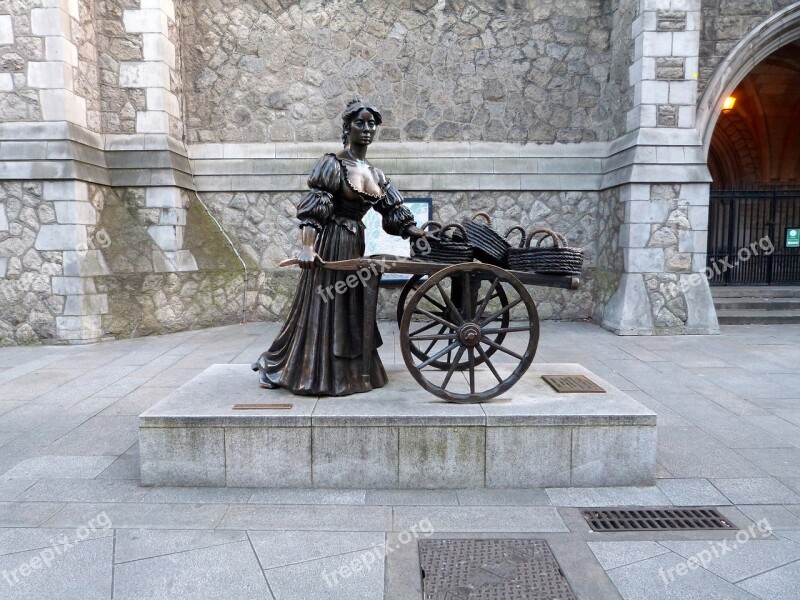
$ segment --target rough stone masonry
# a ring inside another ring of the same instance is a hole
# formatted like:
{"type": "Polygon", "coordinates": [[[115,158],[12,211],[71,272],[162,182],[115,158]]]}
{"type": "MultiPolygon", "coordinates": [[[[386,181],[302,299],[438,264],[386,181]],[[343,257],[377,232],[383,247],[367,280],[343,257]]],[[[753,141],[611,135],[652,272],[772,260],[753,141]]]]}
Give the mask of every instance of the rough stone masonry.
{"type": "MultiPolygon", "coordinates": [[[[338,118],[347,98],[365,95],[383,108],[386,123],[370,156],[406,195],[433,197],[435,217],[449,222],[479,209],[494,213],[499,230],[511,224],[554,227],[587,251],[583,288],[578,293],[534,290],[542,318],[593,318],[620,334],[707,333],[718,330],[708,287],[680,283],[704,268],[709,178],[703,142],[731,61],[747,59],[735,49],[737,40],[789,34],[797,28],[797,6],[784,1],[616,0],[477,0],[0,0],[0,345],[45,342],[82,343],[256,319],[281,319],[293,292],[296,274],[275,265],[299,249],[293,210],[315,158],[339,146],[338,118]]],[[[398,289],[387,287],[379,309],[385,318],[392,315],[398,289]]]]}

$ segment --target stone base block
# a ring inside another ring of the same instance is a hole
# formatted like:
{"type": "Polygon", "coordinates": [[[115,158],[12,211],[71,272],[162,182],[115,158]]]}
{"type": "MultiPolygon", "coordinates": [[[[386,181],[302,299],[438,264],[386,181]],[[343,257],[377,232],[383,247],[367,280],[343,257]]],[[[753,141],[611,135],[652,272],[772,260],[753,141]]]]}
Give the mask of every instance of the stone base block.
{"type": "Polygon", "coordinates": [[[213,365],[140,416],[141,481],[145,485],[292,488],[388,488],[419,489],[653,485],[656,455],[656,415],[623,392],[576,364],[535,364],[513,389],[488,403],[472,405],[448,404],[424,392],[401,366],[389,370],[390,385],[377,391],[340,398],[295,396],[283,390],[261,390],[249,365],[213,365]],[[545,374],[584,374],[606,389],[607,393],[557,394],[540,377],[545,374]],[[291,409],[232,410],[236,403],[290,403],[291,409]]]}

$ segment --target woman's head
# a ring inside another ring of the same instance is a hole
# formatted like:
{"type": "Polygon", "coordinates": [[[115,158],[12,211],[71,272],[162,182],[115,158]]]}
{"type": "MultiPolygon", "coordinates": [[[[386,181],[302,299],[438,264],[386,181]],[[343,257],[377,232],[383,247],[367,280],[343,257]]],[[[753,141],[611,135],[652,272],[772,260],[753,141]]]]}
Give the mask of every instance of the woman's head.
{"type": "Polygon", "coordinates": [[[342,137],[343,145],[347,146],[350,140],[350,135],[353,121],[362,121],[366,119],[374,120],[374,126],[382,124],[382,116],[378,109],[358,98],[349,101],[343,114],[342,119],[342,137]]]}

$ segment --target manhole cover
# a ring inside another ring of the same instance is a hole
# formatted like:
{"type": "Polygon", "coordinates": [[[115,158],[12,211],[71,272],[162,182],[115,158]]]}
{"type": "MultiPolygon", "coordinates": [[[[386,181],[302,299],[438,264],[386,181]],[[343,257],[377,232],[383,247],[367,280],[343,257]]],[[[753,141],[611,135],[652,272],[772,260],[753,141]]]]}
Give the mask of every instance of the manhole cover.
{"type": "Polygon", "coordinates": [[[584,375],[542,375],[542,377],[557,393],[605,393],[605,390],[584,375]]]}
{"type": "Polygon", "coordinates": [[[430,540],[418,541],[420,565],[422,571],[424,600],[576,600],[545,540],[507,539],[470,539],[430,540]]]}
{"type": "Polygon", "coordinates": [[[646,508],[624,509],[602,508],[585,509],[581,511],[593,531],[624,531],[657,530],[668,531],[683,530],[735,529],[737,528],[714,508],[646,508]]]}

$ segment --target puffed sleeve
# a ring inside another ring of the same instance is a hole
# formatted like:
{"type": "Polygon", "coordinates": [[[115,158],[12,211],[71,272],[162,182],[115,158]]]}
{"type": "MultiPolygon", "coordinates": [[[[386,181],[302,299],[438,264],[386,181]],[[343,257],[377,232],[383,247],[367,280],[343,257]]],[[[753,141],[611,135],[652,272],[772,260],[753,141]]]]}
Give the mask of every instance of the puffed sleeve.
{"type": "Polygon", "coordinates": [[[320,231],[329,220],[333,212],[332,195],[338,190],[340,183],[340,164],[334,155],[324,155],[315,165],[308,178],[308,184],[310,191],[302,198],[297,207],[297,216],[300,222],[300,226],[311,226],[320,231]]]}
{"type": "Polygon", "coordinates": [[[375,204],[375,209],[383,215],[382,226],[385,232],[391,235],[399,236],[407,238],[405,231],[410,225],[415,225],[415,220],[413,215],[409,208],[404,205],[402,196],[398,190],[391,184],[391,181],[383,176],[382,186],[385,192],[385,196],[375,204]]]}

